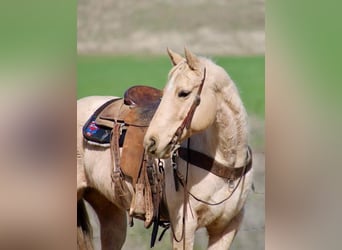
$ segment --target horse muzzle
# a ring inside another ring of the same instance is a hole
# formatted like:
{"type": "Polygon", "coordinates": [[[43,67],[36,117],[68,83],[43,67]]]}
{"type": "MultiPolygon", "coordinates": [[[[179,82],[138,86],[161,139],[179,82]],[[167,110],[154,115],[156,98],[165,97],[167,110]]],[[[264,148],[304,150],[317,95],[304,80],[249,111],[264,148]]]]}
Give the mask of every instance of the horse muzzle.
{"type": "Polygon", "coordinates": [[[147,152],[148,153],[152,155],[155,155],[157,148],[158,142],[158,138],[153,136],[150,137],[144,140],[144,146],[147,152]]]}
{"type": "Polygon", "coordinates": [[[165,146],[161,145],[160,141],[158,137],[153,135],[144,139],[144,146],[147,153],[152,156],[154,157],[161,158],[166,158],[170,157],[172,147],[171,143],[166,144],[165,146]]]}

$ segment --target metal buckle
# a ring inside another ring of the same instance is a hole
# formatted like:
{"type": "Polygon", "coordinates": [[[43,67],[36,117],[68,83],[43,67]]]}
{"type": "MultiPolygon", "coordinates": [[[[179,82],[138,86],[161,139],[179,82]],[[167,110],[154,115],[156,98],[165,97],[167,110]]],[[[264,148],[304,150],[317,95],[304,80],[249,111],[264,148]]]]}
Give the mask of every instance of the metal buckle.
{"type": "Polygon", "coordinates": [[[234,180],[230,179],[227,180],[229,190],[232,191],[235,187],[234,180]]]}
{"type": "Polygon", "coordinates": [[[171,166],[174,167],[172,168],[176,170],[177,168],[176,158],[177,156],[177,151],[176,150],[172,153],[171,162],[171,166]]]}
{"type": "Polygon", "coordinates": [[[158,160],[158,164],[159,172],[162,173],[164,172],[164,165],[163,160],[162,162],[159,158],[158,160]]]}
{"type": "Polygon", "coordinates": [[[122,135],[122,132],[124,128],[125,124],[123,123],[121,123],[120,126],[119,130],[119,134],[122,135]]]}

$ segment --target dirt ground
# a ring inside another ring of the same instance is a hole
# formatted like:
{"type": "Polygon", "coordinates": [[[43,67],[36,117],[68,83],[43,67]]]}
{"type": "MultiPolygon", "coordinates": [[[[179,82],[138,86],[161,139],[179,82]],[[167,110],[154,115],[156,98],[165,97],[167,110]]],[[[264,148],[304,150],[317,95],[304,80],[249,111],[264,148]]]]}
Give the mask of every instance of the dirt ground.
{"type": "Polygon", "coordinates": [[[169,47],[180,51],[186,46],[198,53],[205,55],[241,55],[264,54],[265,48],[265,34],[264,30],[265,18],[264,0],[214,0],[210,1],[200,0],[189,0],[185,1],[177,0],[126,1],[122,0],[115,1],[111,0],[79,0],[78,5],[78,52],[82,54],[125,54],[129,53],[134,54],[138,53],[165,54],[165,48],[169,47]]]}

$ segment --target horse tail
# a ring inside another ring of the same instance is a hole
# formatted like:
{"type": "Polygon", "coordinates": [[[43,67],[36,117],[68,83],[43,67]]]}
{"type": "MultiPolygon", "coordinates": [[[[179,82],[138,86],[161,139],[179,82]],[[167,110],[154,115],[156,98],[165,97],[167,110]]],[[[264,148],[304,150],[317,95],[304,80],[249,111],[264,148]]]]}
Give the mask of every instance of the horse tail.
{"type": "Polygon", "coordinates": [[[77,240],[78,250],[93,250],[92,239],[92,230],[89,219],[84,200],[80,199],[77,203],[77,240]]]}

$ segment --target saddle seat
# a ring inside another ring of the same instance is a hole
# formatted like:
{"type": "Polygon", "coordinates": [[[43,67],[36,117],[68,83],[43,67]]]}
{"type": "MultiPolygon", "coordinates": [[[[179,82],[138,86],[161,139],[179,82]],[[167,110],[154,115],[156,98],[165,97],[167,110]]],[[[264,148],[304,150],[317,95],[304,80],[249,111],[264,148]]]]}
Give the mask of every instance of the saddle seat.
{"type": "Polygon", "coordinates": [[[141,86],[135,86],[128,89],[124,94],[124,103],[131,106],[132,105],[140,107],[147,107],[152,105],[156,103],[157,101],[159,105],[159,103],[163,92],[158,89],[151,87],[147,86],[143,86],[139,85],[141,86]]]}
{"type": "Polygon", "coordinates": [[[146,86],[134,86],[125,91],[124,95],[124,99],[119,101],[115,101],[111,103],[102,110],[97,118],[96,122],[97,124],[113,128],[114,122],[124,122],[128,125],[140,127],[148,127],[149,124],[159,104],[163,92],[158,89],[152,87],[146,86]]]}

